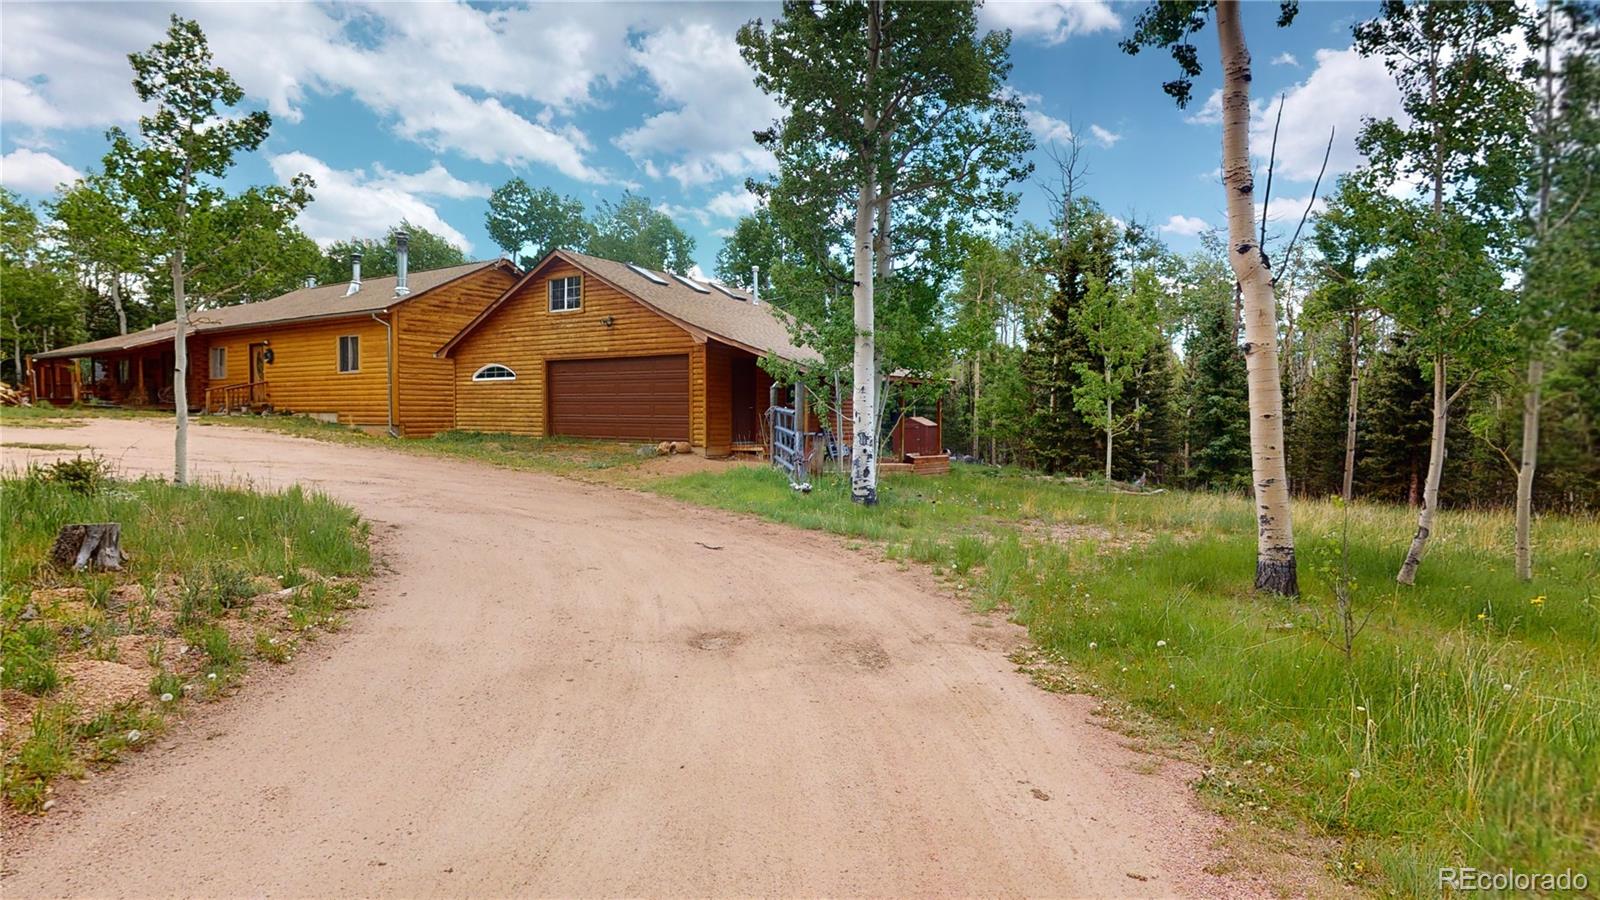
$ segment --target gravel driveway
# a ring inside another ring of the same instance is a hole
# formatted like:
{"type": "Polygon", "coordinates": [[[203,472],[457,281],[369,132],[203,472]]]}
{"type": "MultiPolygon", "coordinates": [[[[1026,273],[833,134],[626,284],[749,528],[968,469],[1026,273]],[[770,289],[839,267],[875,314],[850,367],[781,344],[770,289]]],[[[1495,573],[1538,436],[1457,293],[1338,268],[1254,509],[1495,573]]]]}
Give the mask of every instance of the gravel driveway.
{"type": "MultiPolygon", "coordinates": [[[[325,640],[282,673],[251,680],[237,697],[178,726],[167,748],[136,757],[7,842],[5,897],[40,895],[861,895],[1242,896],[1257,886],[1207,875],[1219,824],[1195,805],[1180,765],[1155,766],[1091,719],[1092,700],[1037,690],[1005,658],[1024,636],[998,616],[979,616],[927,578],[820,536],[627,491],[546,476],[225,427],[194,429],[191,467],[200,477],[315,486],[354,506],[373,522],[381,564],[347,633],[325,640]]],[[[169,470],[172,429],[161,421],[100,419],[70,430],[5,429],[6,440],[89,444],[130,472],[169,470]]],[[[6,448],[8,466],[45,453],[6,448]]]]}

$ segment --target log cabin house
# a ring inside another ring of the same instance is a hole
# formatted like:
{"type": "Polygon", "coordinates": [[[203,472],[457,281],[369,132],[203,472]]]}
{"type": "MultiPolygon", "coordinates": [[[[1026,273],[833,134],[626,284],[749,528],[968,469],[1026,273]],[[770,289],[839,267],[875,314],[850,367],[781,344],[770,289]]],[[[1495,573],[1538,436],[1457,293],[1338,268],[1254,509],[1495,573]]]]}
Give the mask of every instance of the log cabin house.
{"type": "MultiPolygon", "coordinates": [[[[453,366],[433,352],[516,281],[520,272],[506,260],[469,264],[362,281],[356,259],[351,282],[307,287],[260,302],[192,311],[189,316],[187,399],[190,408],[207,412],[268,409],[306,414],[404,436],[424,436],[455,427],[453,366]]],[[[40,353],[31,359],[31,387],[35,398],[60,403],[92,398],[124,406],[172,408],[175,322],[169,321],[145,330],[40,353]],[[87,359],[90,377],[83,381],[77,361],[87,359]]]]}
{"type": "MultiPolygon", "coordinates": [[[[765,453],[773,379],[757,362],[767,355],[805,367],[820,360],[815,351],[795,345],[786,315],[750,294],[724,285],[557,249],[523,274],[503,259],[362,282],[357,260],[351,283],[304,288],[267,301],[191,313],[189,399],[203,411],[266,410],[311,414],[406,436],[423,436],[450,429],[638,441],[686,441],[699,454],[765,453]]],[[[89,358],[94,378],[78,392],[117,404],[171,407],[173,324],[169,322],[144,331],[37,354],[34,363],[35,396],[51,400],[50,385],[76,384],[77,360],[89,358]]],[[[905,418],[890,437],[894,456],[938,451],[942,422],[905,418]]],[[[809,416],[811,431],[832,426],[809,416]]]]}
{"type": "Polygon", "coordinates": [[[764,417],[773,378],[756,363],[765,354],[804,365],[819,359],[813,351],[794,345],[785,315],[747,293],[721,285],[565,250],[554,250],[439,349],[439,355],[455,362],[457,428],[470,430],[650,441],[686,441],[698,452],[712,457],[764,449],[764,417]]]}

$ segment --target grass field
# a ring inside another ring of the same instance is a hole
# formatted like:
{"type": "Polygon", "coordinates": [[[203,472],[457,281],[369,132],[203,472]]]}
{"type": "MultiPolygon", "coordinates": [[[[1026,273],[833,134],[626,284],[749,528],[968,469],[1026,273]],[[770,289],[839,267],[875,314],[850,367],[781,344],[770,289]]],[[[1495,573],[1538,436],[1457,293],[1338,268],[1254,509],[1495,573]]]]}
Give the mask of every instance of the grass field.
{"type": "Polygon", "coordinates": [[[1525,586],[1512,575],[1510,517],[1500,512],[1445,512],[1416,587],[1401,587],[1392,580],[1415,524],[1407,509],[1301,501],[1295,508],[1304,595],[1295,602],[1250,594],[1256,538],[1248,502],[1238,497],[1192,493],[1130,494],[1018,473],[958,466],[948,478],[887,478],[876,510],[853,506],[838,476],[823,477],[810,495],[799,495],[773,470],[741,469],[654,482],[649,489],[674,497],[876,542],[892,557],[925,564],[950,577],[980,609],[1003,607],[1028,628],[1044,654],[1066,663],[1076,686],[1103,694],[1166,738],[1180,740],[1208,770],[1201,791],[1238,821],[1333,839],[1329,866],[1341,878],[1388,893],[1435,896],[1439,866],[1600,872],[1600,521],[1544,518],[1537,526],[1538,578],[1525,586]],[[1339,537],[1347,526],[1355,620],[1364,624],[1347,659],[1332,591],[1345,560],[1339,537]]]}
{"type": "Polygon", "coordinates": [[[176,486],[156,479],[120,480],[92,457],[0,476],[0,629],[5,661],[0,673],[6,728],[0,744],[5,769],[0,791],[11,810],[34,813],[48,808],[56,777],[81,775],[86,767],[114,763],[123,753],[147,747],[187,700],[213,699],[230,691],[252,657],[272,663],[288,662],[295,646],[341,624],[340,612],[354,603],[358,578],[371,568],[365,526],[348,507],[297,488],[271,494],[214,486],[176,486]],[[117,521],[128,560],[121,572],[69,572],[48,563],[49,551],[61,524],[117,521]]]}

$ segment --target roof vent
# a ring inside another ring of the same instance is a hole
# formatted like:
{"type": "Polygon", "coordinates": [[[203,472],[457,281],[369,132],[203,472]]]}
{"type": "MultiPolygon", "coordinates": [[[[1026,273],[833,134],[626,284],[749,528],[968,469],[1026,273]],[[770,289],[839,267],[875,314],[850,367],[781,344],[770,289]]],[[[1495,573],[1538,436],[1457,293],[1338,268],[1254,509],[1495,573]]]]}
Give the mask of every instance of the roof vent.
{"type": "Polygon", "coordinates": [[[362,254],[358,251],[351,253],[352,278],[346,293],[346,297],[356,294],[361,288],[361,264],[362,254]]]}
{"type": "Polygon", "coordinates": [[[686,276],[675,273],[671,273],[676,280],[695,291],[702,294],[709,294],[709,290],[704,286],[686,276]]]}
{"type": "Polygon", "coordinates": [[[760,266],[752,266],[752,278],[751,301],[752,305],[760,305],[760,266]]]}
{"type": "Polygon", "coordinates": [[[407,296],[410,292],[408,284],[408,258],[409,236],[404,229],[397,231],[395,236],[397,275],[395,290],[395,296],[400,297],[407,296]]]}
{"type": "Polygon", "coordinates": [[[631,270],[652,282],[659,285],[668,285],[667,281],[653,272],[640,266],[630,263],[626,264],[631,270]]]}

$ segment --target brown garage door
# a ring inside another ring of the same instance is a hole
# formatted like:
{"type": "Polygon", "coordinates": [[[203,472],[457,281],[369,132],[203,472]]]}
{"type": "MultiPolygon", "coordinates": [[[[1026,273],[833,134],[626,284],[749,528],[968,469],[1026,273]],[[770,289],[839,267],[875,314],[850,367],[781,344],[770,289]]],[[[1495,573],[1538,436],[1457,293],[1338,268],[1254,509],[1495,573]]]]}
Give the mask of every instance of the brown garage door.
{"type": "Polygon", "coordinates": [[[689,419],[689,380],[687,355],[608,359],[551,361],[548,366],[551,433],[556,435],[635,440],[688,440],[690,436],[689,419]]]}

